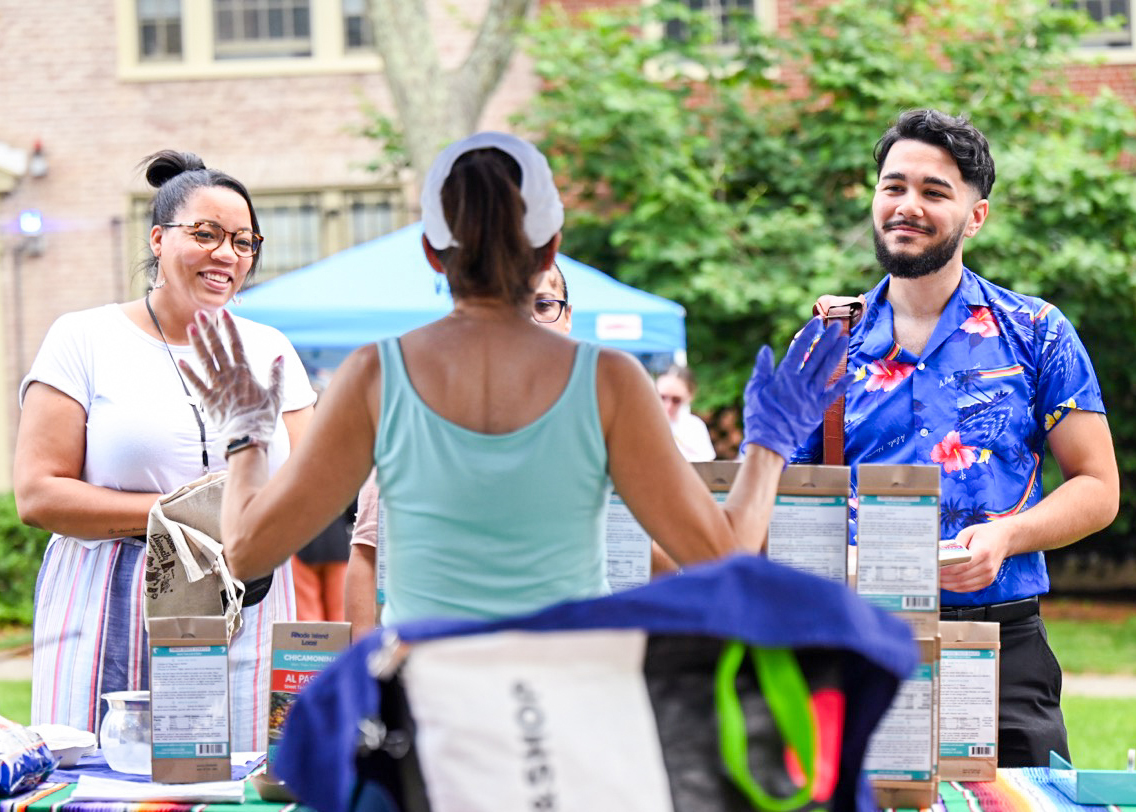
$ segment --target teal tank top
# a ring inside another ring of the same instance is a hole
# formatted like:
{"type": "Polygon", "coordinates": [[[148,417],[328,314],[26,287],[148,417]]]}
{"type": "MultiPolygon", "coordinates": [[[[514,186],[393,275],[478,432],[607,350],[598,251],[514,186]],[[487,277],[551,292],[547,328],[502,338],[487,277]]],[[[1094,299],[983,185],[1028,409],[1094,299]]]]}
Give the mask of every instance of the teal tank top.
{"type": "Polygon", "coordinates": [[[374,452],[381,498],[386,510],[387,570],[383,625],[432,617],[495,618],[530,612],[559,602],[608,594],[605,559],[606,511],[612,488],[596,393],[597,345],[579,343],[566,387],[551,407],[535,421],[515,431],[497,436],[471,431],[442,418],[419,397],[408,376],[397,337],[378,342],[381,364],[381,411],[374,452]]]}

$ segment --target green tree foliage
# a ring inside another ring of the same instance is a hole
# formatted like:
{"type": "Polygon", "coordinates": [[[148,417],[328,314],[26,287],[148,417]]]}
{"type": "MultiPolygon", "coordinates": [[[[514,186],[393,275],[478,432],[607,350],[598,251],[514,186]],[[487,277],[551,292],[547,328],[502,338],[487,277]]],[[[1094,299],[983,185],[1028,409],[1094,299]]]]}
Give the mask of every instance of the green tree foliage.
{"type": "MultiPolygon", "coordinates": [[[[906,108],[932,107],[969,116],[989,137],[998,169],[988,222],[966,251],[967,266],[998,283],[1054,301],[1076,324],[1097,364],[1126,484],[1136,477],[1136,380],[1131,359],[1136,311],[1136,180],[1123,169],[1122,152],[1136,142],[1133,111],[1105,90],[1088,99],[1072,92],[1064,72],[1089,21],[1044,0],[839,0],[809,12],[778,37],[740,16],[733,21],[737,47],[714,48],[703,17],[663,3],[621,13],[603,12],[572,16],[548,10],[529,32],[529,47],[544,88],[517,123],[542,138],[570,202],[564,249],[628,282],[679,301],[686,306],[690,359],[701,379],[699,407],[709,409],[736,404],[758,347],[766,341],[781,349],[806,319],[816,295],[863,293],[878,280],[869,215],[875,172],[873,145],[892,120],[906,108]],[[683,19],[691,35],[682,44],[646,35],[668,18],[683,19]]],[[[1130,511],[1123,508],[1113,532],[1126,537],[1130,511]]],[[[1128,508],[1136,496],[1125,487],[1128,508]]]]}
{"type": "Polygon", "coordinates": [[[11,623],[31,625],[33,611],[33,599],[36,580],[50,534],[24,525],[18,518],[12,493],[0,494],[0,582],[4,587],[0,592],[0,625],[11,623]]]}

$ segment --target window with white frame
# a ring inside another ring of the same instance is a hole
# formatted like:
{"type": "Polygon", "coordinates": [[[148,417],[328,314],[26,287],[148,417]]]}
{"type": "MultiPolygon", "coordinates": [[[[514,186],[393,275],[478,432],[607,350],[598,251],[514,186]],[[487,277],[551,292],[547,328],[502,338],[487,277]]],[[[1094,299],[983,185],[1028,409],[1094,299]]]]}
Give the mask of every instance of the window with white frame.
{"type": "Polygon", "coordinates": [[[137,9],[138,38],[139,46],[138,57],[140,61],[180,61],[182,57],[182,17],[180,0],[138,0],[137,9]]]}
{"type": "Polygon", "coordinates": [[[344,39],[347,50],[362,49],[373,49],[375,44],[373,24],[368,9],[368,0],[342,0],[343,4],[344,39]]]}
{"type": "Polygon", "coordinates": [[[310,0],[214,0],[214,37],[215,59],[229,59],[311,57],[312,51],[310,0]]]}
{"type": "Polygon", "coordinates": [[[1132,7],[1132,0],[1070,0],[1069,5],[1082,11],[1099,24],[1109,20],[1120,24],[1089,35],[1081,42],[1085,47],[1133,48],[1132,21],[1131,17],[1132,7]]]}
{"type": "MultiPolygon", "coordinates": [[[[692,11],[706,14],[713,31],[715,40],[719,45],[728,45],[737,43],[737,35],[735,29],[735,21],[739,15],[760,16],[762,2],[758,0],[682,0],[682,4],[692,11]]],[[[689,28],[683,20],[671,19],[665,25],[664,36],[669,39],[684,40],[689,36],[689,28]]]]}
{"type": "Polygon", "coordinates": [[[356,189],[352,190],[330,190],[293,194],[254,194],[262,232],[265,236],[264,253],[257,275],[258,283],[307,265],[339,251],[389,233],[409,221],[401,195],[395,189],[356,189]]]}
{"type": "Polygon", "coordinates": [[[120,78],[149,80],[270,75],[295,75],[325,72],[380,71],[381,63],[376,50],[367,0],[114,0],[117,16],[120,78]]]}

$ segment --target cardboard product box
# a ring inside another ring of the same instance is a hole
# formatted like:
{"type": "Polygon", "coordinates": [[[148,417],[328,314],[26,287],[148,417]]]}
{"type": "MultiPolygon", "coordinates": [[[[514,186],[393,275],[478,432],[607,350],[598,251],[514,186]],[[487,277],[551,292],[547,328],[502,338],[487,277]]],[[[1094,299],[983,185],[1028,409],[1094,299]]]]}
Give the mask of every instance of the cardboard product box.
{"type": "Polygon", "coordinates": [[[939,466],[861,464],[858,468],[858,541],[856,591],[866,600],[901,617],[910,624],[917,638],[930,638],[938,635],[939,613],[939,466]]]}
{"type": "Polygon", "coordinates": [[[936,637],[916,639],[920,655],[916,671],[903,682],[890,708],[873,733],[864,762],[864,769],[873,787],[878,805],[882,808],[928,808],[939,800],[939,681],[938,674],[941,640],[936,637]]]}
{"type": "Polygon", "coordinates": [[[1000,624],[987,622],[946,621],[939,623],[942,638],[940,670],[940,778],[949,781],[993,781],[996,777],[998,754],[998,739],[1000,640],[1000,624]]]}
{"type": "Polygon", "coordinates": [[[770,522],[767,552],[771,560],[844,584],[848,578],[848,514],[850,487],[850,468],[844,466],[790,465],[782,473],[770,522]]]}
{"type": "Polygon", "coordinates": [[[651,576],[651,561],[652,539],[645,529],[640,525],[619,495],[614,493],[610,497],[606,519],[605,548],[607,581],[613,592],[619,592],[649,583],[651,576]]]}
{"type": "Polygon", "coordinates": [[[190,783],[207,781],[230,780],[230,723],[227,627],[225,617],[152,617],[149,622],[151,721],[151,772],[153,781],[163,783],[190,783]]]}
{"type": "Polygon", "coordinates": [[[344,622],[275,622],[272,628],[272,668],[270,678],[270,700],[267,727],[267,773],[272,777],[272,764],[281,740],[288,711],[303,687],[351,644],[351,625],[344,622]]]}
{"type": "Polygon", "coordinates": [[[741,465],[740,461],[733,461],[719,460],[721,461],[698,462],[690,463],[712,493],[721,497],[717,500],[723,502],[733,484],[741,465]]]}

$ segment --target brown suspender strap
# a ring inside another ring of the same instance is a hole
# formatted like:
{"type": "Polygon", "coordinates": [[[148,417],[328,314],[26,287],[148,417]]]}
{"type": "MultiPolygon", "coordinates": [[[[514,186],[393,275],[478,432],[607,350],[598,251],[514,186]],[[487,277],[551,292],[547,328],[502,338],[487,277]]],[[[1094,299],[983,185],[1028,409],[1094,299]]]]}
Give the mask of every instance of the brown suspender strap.
{"type": "MultiPolygon", "coordinates": [[[[828,407],[824,415],[822,432],[823,442],[823,465],[844,465],[844,396],[842,395],[828,407]]],[[[829,308],[824,320],[826,328],[833,323],[840,323],[843,335],[849,335],[852,327],[859,320],[863,307],[860,301],[854,301],[843,305],[835,305],[829,308]]],[[[830,383],[847,373],[847,353],[845,353],[832,376],[830,383]]]]}

